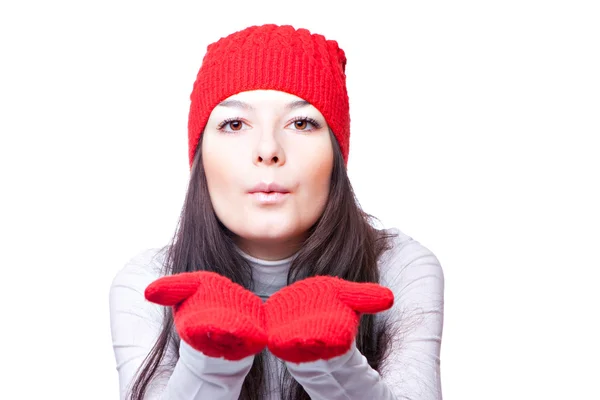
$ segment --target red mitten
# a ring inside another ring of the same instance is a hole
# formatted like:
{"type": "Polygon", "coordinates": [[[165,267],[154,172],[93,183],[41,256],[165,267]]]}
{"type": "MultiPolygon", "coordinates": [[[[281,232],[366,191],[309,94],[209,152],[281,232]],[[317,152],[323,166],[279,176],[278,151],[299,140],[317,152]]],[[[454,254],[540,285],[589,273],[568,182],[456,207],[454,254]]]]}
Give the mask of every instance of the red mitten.
{"type": "Polygon", "coordinates": [[[165,306],[173,306],[175,326],[180,337],[192,347],[210,357],[222,357],[229,360],[238,360],[260,352],[266,346],[267,336],[264,327],[264,306],[262,300],[256,295],[225,277],[214,272],[196,271],[161,277],[149,285],[145,291],[146,300],[165,306]]]}
{"type": "Polygon", "coordinates": [[[394,297],[392,292],[387,288],[374,283],[356,283],[329,276],[317,276],[298,281],[273,294],[265,303],[266,327],[268,334],[268,348],[276,356],[285,361],[299,363],[320,360],[327,360],[345,353],[349,350],[357,334],[361,313],[374,314],[388,309],[393,305],[394,297]]]}

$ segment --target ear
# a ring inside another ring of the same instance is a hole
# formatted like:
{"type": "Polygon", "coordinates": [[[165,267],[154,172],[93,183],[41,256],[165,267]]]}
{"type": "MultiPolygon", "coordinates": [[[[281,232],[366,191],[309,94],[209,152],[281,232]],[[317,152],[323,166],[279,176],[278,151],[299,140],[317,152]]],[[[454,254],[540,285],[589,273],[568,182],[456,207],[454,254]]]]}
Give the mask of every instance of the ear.
{"type": "Polygon", "coordinates": [[[199,287],[200,281],[196,275],[192,273],[178,273],[180,274],[166,276],[159,278],[147,286],[145,290],[145,297],[148,301],[165,306],[173,306],[191,296],[199,287]]]}
{"type": "Polygon", "coordinates": [[[394,296],[392,291],[385,287],[375,283],[360,283],[348,281],[343,281],[339,294],[339,299],[354,310],[360,313],[374,314],[388,309],[394,304],[394,296]]]}

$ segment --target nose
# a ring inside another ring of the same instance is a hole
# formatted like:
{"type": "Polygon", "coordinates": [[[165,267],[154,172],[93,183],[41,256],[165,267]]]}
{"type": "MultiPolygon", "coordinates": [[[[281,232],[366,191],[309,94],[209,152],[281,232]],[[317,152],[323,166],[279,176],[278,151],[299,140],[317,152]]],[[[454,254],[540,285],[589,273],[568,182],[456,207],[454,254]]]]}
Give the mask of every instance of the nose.
{"type": "Polygon", "coordinates": [[[285,154],[281,145],[276,136],[277,134],[274,130],[269,132],[264,132],[260,137],[254,152],[254,161],[255,165],[282,166],[285,162],[285,154]]]}

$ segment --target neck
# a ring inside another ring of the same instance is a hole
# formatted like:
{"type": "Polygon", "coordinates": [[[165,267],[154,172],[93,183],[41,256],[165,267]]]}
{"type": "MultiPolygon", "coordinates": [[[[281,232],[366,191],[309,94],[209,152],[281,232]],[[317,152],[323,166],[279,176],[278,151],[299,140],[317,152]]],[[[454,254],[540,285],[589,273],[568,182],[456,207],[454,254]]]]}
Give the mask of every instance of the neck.
{"type": "Polygon", "coordinates": [[[252,268],[252,290],[257,295],[265,302],[271,295],[287,285],[287,281],[289,270],[295,255],[277,260],[265,260],[248,254],[238,247],[237,250],[247,261],[252,268]]]}
{"type": "Polygon", "coordinates": [[[302,242],[297,240],[277,241],[277,242],[270,240],[249,240],[238,238],[235,241],[239,249],[246,254],[261,260],[270,261],[276,261],[286,259],[297,253],[301,246],[302,242]]]}

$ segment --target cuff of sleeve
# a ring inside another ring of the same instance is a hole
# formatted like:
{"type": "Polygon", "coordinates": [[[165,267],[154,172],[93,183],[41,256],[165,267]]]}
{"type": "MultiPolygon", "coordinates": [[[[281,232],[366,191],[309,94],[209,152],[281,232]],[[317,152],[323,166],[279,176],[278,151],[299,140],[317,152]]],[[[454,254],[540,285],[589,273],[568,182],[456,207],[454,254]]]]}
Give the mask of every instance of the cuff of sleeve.
{"type": "Polygon", "coordinates": [[[254,359],[254,355],[249,356],[239,360],[233,361],[222,358],[210,357],[193,348],[183,340],[181,340],[179,349],[180,359],[190,370],[201,374],[208,372],[223,375],[236,375],[242,372],[246,372],[251,368],[254,359]]]}
{"type": "Polygon", "coordinates": [[[291,371],[306,372],[311,371],[332,372],[342,368],[351,360],[357,357],[362,357],[362,355],[356,346],[356,342],[353,342],[350,348],[346,353],[328,360],[320,360],[309,362],[300,363],[286,362],[286,366],[291,371]]]}

